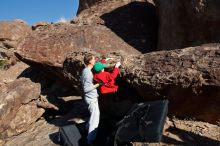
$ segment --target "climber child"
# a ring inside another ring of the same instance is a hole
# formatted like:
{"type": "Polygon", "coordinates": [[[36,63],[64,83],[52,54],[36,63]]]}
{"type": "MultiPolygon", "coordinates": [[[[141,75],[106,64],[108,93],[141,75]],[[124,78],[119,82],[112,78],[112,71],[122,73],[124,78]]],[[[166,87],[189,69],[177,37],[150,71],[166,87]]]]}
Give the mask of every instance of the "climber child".
{"type": "Polygon", "coordinates": [[[106,72],[105,69],[107,66],[107,64],[104,64],[100,62],[98,62],[94,65],[93,70],[95,71],[94,78],[93,78],[95,82],[100,83],[101,83],[100,88],[100,92],[103,96],[104,95],[111,93],[116,93],[118,89],[118,87],[119,86],[115,85],[115,80],[118,75],[120,71],[119,66],[120,68],[121,64],[120,62],[117,62],[112,72],[110,73],[111,72],[106,72]]]}

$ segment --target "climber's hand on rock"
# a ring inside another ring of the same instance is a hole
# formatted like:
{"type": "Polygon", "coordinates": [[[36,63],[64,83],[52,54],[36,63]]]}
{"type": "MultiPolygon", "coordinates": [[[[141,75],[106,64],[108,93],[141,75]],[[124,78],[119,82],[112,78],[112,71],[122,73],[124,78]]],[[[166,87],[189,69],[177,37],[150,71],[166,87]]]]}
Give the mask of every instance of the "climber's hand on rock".
{"type": "Polygon", "coordinates": [[[117,68],[121,66],[121,62],[117,62],[115,66],[115,68],[117,68]]]}
{"type": "Polygon", "coordinates": [[[112,60],[115,58],[106,58],[105,61],[112,60]]]}

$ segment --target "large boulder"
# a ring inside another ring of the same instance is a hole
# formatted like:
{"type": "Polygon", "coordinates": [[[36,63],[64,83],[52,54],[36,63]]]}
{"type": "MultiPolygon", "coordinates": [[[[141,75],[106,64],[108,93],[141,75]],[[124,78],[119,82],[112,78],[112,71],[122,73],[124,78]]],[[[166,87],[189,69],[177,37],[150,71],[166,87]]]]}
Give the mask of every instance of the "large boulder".
{"type": "Polygon", "coordinates": [[[36,100],[39,98],[40,92],[40,84],[31,82],[30,79],[22,78],[18,79],[16,79],[16,80],[5,85],[1,86],[0,91],[0,123],[1,127],[0,128],[0,139],[4,139],[23,132],[27,130],[29,125],[30,125],[40,118],[44,112],[44,109],[38,108],[36,104],[36,100]]]}
{"type": "Polygon", "coordinates": [[[89,25],[100,24],[105,25],[118,35],[129,44],[138,49],[145,50],[144,53],[150,51],[157,49],[160,50],[169,50],[201,45],[201,44],[212,43],[218,43],[220,39],[220,31],[218,27],[220,23],[220,11],[218,7],[220,2],[215,0],[190,0],[186,1],[176,0],[175,1],[169,0],[137,0],[133,1],[125,0],[80,0],[78,14],[73,22],[80,25],[89,24],[89,25]]]}
{"type": "Polygon", "coordinates": [[[4,144],[6,145],[4,146],[9,146],[20,145],[18,146],[25,145],[30,145],[35,146],[33,145],[44,146],[56,146],[59,144],[55,144],[52,140],[54,139],[58,139],[57,135],[56,134],[58,131],[58,127],[52,124],[49,124],[47,121],[43,120],[39,120],[39,121],[35,123],[31,126],[29,127],[28,131],[18,135],[18,136],[8,139],[8,142],[4,144]]]}
{"type": "MultiPolygon", "coordinates": [[[[60,115],[53,118],[49,118],[50,114],[49,113],[45,114],[45,119],[42,118],[30,126],[29,127],[27,131],[22,133],[17,136],[16,136],[6,139],[6,143],[5,146],[12,146],[17,145],[21,146],[25,145],[36,146],[34,145],[41,146],[52,146],[61,145],[58,141],[59,132],[59,127],[66,125],[69,125],[75,123],[79,123],[83,122],[90,117],[89,116],[89,115],[86,104],[83,100],[78,100],[82,97],[70,97],[69,99],[65,99],[68,97],[64,96],[66,97],[58,97],[61,99],[65,100],[65,107],[69,105],[70,106],[71,104],[71,108],[66,112],[61,115],[57,113],[56,114],[60,115]]],[[[84,137],[83,137],[82,141],[85,141],[84,137]]],[[[83,133],[82,136],[84,136],[85,135],[83,133]]],[[[80,127],[79,130],[81,131],[80,127]]],[[[1,141],[0,144],[1,146],[1,141]]]]}
{"type": "Polygon", "coordinates": [[[13,21],[0,21],[0,28],[1,26],[0,33],[0,37],[1,45],[6,48],[16,48],[18,43],[22,39],[31,32],[31,29],[24,21],[20,20],[15,20],[13,21]]]}
{"type": "Polygon", "coordinates": [[[218,43],[220,39],[220,32],[219,28],[220,22],[220,11],[219,7],[220,5],[220,1],[214,0],[183,0],[185,1],[179,0],[155,0],[155,3],[158,10],[159,18],[159,41],[158,48],[162,50],[167,50],[176,49],[194,46],[200,45],[206,43],[218,43]]]}
{"type": "Polygon", "coordinates": [[[24,21],[20,20],[16,20],[12,21],[0,21],[0,60],[4,60],[6,62],[0,64],[0,68],[7,68],[11,65],[15,64],[17,60],[15,56],[14,55],[14,50],[16,50],[17,46],[22,39],[26,36],[31,33],[31,29],[24,21]]]}
{"type": "Polygon", "coordinates": [[[201,120],[210,122],[214,122],[214,123],[220,119],[220,109],[219,105],[220,101],[220,58],[220,44],[209,44],[207,45],[187,48],[178,50],[168,51],[160,51],[146,54],[131,58],[124,62],[124,66],[125,70],[122,75],[124,79],[134,88],[146,99],[158,99],[162,97],[168,98],[170,102],[170,114],[183,117],[195,117],[201,120]]]}
{"type": "Polygon", "coordinates": [[[28,65],[22,62],[18,62],[18,63],[11,67],[7,70],[4,70],[0,71],[0,86],[9,82],[11,82],[18,78],[18,77],[23,71],[29,67],[28,65]]]}
{"type": "Polygon", "coordinates": [[[80,13],[82,10],[87,9],[96,4],[99,2],[102,2],[104,0],[80,0],[79,3],[78,13],[80,13]]]}
{"type": "MultiPolygon", "coordinates": [[[[131,2],[131,0],[79,0],[79,5],[78,12],[76,13],[80,14],[83,10],[90,9],[91,9],[92,6],[96,6],[99,5],[99,4],[104,2],[109,3],[115,3],[119,2],[120,3],[131,2]]],[[[153,0],[135,0],[138,1],[147,1],[153,3],[153,0]]]]}
{"type": "MultiPolygon", "coordinates": [[[[61,79],[70,83],[78,90],[80,86],[79,80],[80,72],[83,66],[83,56],[88,52],[92,52],[98,57],[104,55],[114,57],[118,60],[122,61],[122,67],[120,80],[127,84],[146,100],[160,99],[164,97],[170,99],[170,114],[185,117],[195,117],[201,120],[212,122],[216,122],[219,118],[218,95],[219,97],[219,63],[219,44],[212,44],[170,51],[161,51],[144,54],[141,54],[147,52],[142,50],[146,47],[138,47],[143,39],[142,36],[146,36],[145,33],[138,33],[143,29],[138,30],[134,26],[133,17],[128,16],[134,8],[137,13],[137,16],[145,14],[144,8],[153,13],[148,18],[156,18],[156,14],[153,3],[147,2],[109,1],[80,1],[89,4],[87,8],[84,7],[78,16],[78,20],[74,21],[74,24],[57,24],[41,26],[23,40],[18,47],[17,56],[22,60],[32,66],[39,67],[49,70],[54,74],[58,75],[61,79]],[[125,23],[113,20],[113,18],[120,20],[126,20],[129,25],[124,25],[125,23]],[[133,32],[139,35],[141,38],[134,37],[133,32]],[[139,12],[140,8],[144,10],[139,12]],[[126,32],[132,32],[131,35],[126,32]]],[[[155,1],[160,14],[161,5],[159,1],[155,1]]],[[[153,19],[155,23],[149,25],[143,24],[143,26],[153,26],[157,21],[153,19]]],[[[160,29],[163,28],[162,16],[160,18],[161,24],[160,29]]],[[[165,39],[171,39],[166,36],[165,39]]],[[[142,23],[143,21],[137,21],[142,23]]]]}
{"type": "MultiPolygon", "coordinates": [[[[149,0],[144,0],[134,1],[126,0],[122,1],[118,0],[115,1],[110,0],[106,1],[99,1],[98,3],[94,3],[94,1],[88,1],[88,3],[92,5],[88,7],[90,8],[85,9],[78,14],[76,18],[71,22],[78,26],[85,25],[103,25],[109,28],[109,29],[134,48],[138,50],[142,53],[150,52],[151,51],[156,50],[157,46],[158,26],[158,17],[156,13],[156,8],[153,2],[149,0]]],[[[83,4],[87,4],[87,1],[84,0],[79,2],[83,4]]]]}
{"type": "MultiPolygon", "coordinates": [[[[70,66],[64,65],[64,61],[67,65],[69,61],[66,61],[67,56],[73,52],[82,51],[86,52],[92,49],[96,55],[100,57],[102,55],[107,55],[111,52],[118,50],[123,50],[130,54],[141,54],[137,50],[132,47],[128,45],[123,41],[116,35],[107,28],[102,26],[80,26],[78,27],[71,24],[53,24],[55,25],[50,25],[43,27],[41,27],[30,35],[25,38],[20,44],[17,51],[17,55],[21,60],[25,60],[25,62],[37,66],[41,65],[46,66],[48,70],[52,70],[56,74],[61,77],[71,81],[72,82],[73,80],[71,75],[69,75],[69,70],[76,70],[70,66]]],[[[77,82],[73,82],[74,85],[77,82]]]]}
{"type": "MultiPolygon", "coordinates": [[[[161,51],[139,55],[135,55],[129,54],[123,51],[109,53],[109,56],[113,57],[122,62],[121,75],[120,77],[124,84],[119,87],[124,88],[126,83],[127,84],[138,92],[145,101],[166,98],[170,100],[170,114],[181,117],[194,117],[200,120],[216,123],[220,120],[220,106],[219,108],[220,97],[220,77],[219,79],[220,71],[220,59],[219,61],[220,53],[220,44],[209,44],[205,45],[170,51],[161,51]]],[[[68,55],[66,60],[64,66],[71,77],[73,82],[78,86],[80,70],[75,70],[82,67],[84,52],[76,52],[68,55]]]]}
{"type": "Polygon", "coordinates": [[[220,118],[219,107],[219,88],[220,84],[219,73],[219,44],[210,44],[202,46],[170,51],[161,51],[144,54],[142,54],[122,41],[107,28],[100,26],[82,26],[78,27],[70,24],[59,24],[57,25],[49,25],[38,30],[30,36],[26,37],[19,47],[17,54],[21,60],[35,67],[42,67],[60,76],[63,80],[71,82],[74,87],[79,88],[80,84],[79,80],[80,72],[83,66],[83,57],[87,52],[91,52],[99,57],[104,54],[122,61],[121,79],[125,81],[128,85],[134,89],[146,100],[158,99],[164,97],[164,96],[170,100],[170,104],[171,114],[184,117],[188,116],[197,118],[204,121],[215,122],[220,118]]]}
{"type": "Polygon", "coordinates": [[[48,22],[37,22],[37,23],[32,25],[32,29],[33,31],[39,28],[40,27],[45,26],[51,24],[48,22]]]}
{"type": "Polygon", "coordinates": [[[56,24],[52,25],[49,25],[42,27],[38,30],[34,31],[31,35],[28,36],[19,44],[17,52],[22,56],[33,62],[39,62],[39,63],[56,67],[62,67],[67,55],[71,52],[78,51],[87,51],[90,49],[92,49],[98,53],[97,55],[106,54],[113,51],[119,50],[126,50],[127,53],[134,54],[138,54],[138,51],[132,47],[128,45],[110,30],[105,27],[101,26],[77,26],[70,24],[56,24]]]}

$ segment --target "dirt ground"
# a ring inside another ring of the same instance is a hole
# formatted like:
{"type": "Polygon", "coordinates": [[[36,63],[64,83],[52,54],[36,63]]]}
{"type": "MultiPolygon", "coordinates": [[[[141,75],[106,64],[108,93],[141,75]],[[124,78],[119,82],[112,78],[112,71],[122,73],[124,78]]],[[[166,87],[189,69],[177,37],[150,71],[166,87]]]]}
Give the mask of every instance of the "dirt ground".
{"type": "MultiPolygon", "coordinates": [[[[152,143],[148,145],[151,146],[155,146],[174,145],[189,145],[208,146],[220,146],[220,127],[216,125],[211,124],[204,122],[192,120],[181,120],[174,117],[175,118],[167,118],[167,120],[165,124],[164,129],[163,135],[161,143],[152,143]]],[[[142,146],[146,145],[146,143],[133,143],[133,146],[142,146]]]]}

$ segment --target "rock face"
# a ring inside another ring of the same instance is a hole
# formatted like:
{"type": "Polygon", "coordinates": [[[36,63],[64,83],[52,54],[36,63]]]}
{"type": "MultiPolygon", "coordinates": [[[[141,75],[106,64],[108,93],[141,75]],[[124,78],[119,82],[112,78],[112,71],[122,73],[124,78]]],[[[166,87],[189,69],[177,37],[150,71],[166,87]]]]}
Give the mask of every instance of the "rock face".
{"type": "Polygon", "coordinates": [[[0,71],[0,86],[7,83],[14,81],[25,69],[29,67],[28,65],[22,62],[19,62],[9,68],[8,70],[4,70],[0,71]]]}
{"type": "MultiPolygon", "coordinates": [[[[70,68],[67,69],[63,64],[67,57],[71,52],[84,51],[88,51],[92,48],[94,48],[93,51],[95,51],[97,56],[100,56],[104,54],[107,55],[109,54],[105,52],[110,52],[115,51],[120,49],[125,50],[130,54],[140,54],[137,50],[128,45],[124,42],[116,35],[108,29],[104,27],[100,26],[81,26],[77,27],[73,25],[69,24],[54,24],[56,25],[51,25],[43,27],[40,29],[33,32],[32,35],[27,36],[24,40],[20,43],[18,53],[21,60],[22,58],[29,63],[35,63],[47,65],[52,71],[57,70],[55,73],[63,78],[64,77],[72,82],[73,80],[70,74],[70,68]]],[[[68,64],[68,59],[65,63],[68,64]]],[[[76,70],[73,67],[72,70],[76,70]]]]}
{"type": "MultiPolygon", "coordinates": [[[[90,9],[92,6],[97,5],[98,5],[103,2],[111,3],[118,2],[122,3],[126,2],[129,3],[127,2],[132,2],[132,0],[81,0],[79,1],[79,5],[78,12],[76,13],[80,14],[81,12],[82,11],[86,9],[90,9]]],[[[153,0],[135,0],[138,1],[147,1],[153,3],[153,0]]]]}
{"type": "Polygon", "coordinates": [[[220,92],[219,87],[220,86],[219,69],[219,44],[213,44],[180,50],[168,51],[162,51],[144,54],[141,54],[131,47],[125,44],[107,29],[102,27],[82,26],[75,27],[67,24],[61,25],[50,25],[28,37],[26,37],[19,47],[18,55],[20,59],[32,65],[44,67],[49,70],[58,75],[64,80],[71,81],[76,88],[79,87],[79,81],[80,71],[83,66],[83,57],[86,52],[90,51],[99,56],[102,54],[110,56],[122,61],[122,65],[121,78],[137,91],[145,100],[156,99],[166,96],[170,101],[170,107],[172,115],[183,116],[192,116],[204,121],[215,122],[220,118],[219,107],[218,105],[220,92]]]}
{"type": "MultiPolygon", "coordinates": [[[[114,1],[101,2],[95,7],[81,11],[79,18],[83,20],[88,17],[83,25],[75,21],[75,24],[57,24],[41,26],[30,35],[25,38],[19,45],[17,55],[20,59],[32,66],[44,68],[51,71],[65,81],[70,81],[75,88],[80,88],[79,80],[80,72],[83,66],[83,57],[86,52],[93,52],[98,58],[102,55],[114,57],[118,60],[122,61],[121,79],[132,88],[146,100],[158,99],[165,97],[170,100],[170,114],[183,117],[195,117],[202,120],[214,123],[220,119],[219,106],[218,107],[220,91],[219,88],[220,84],[219,73],[219,44],[211,44],[178,50],[168,51],[161,51],[143,54],[144,52],[134,47],[136,45],[128,43],[122,36],[126,33],[121,24],[118,32],[124,31],[121,35],[112,32],[117,32],[112,27],[118,25],[117,21],[106,21],[120,13],[111,12],[115,7],[118,11],[118,5],[114,7],[113,5],[120,1],[113,2],[114,1]],[[92,15],[95,17],[89,17],[90,13],[96,10],[102,11],[92,15]],[[100,18],[105,21],[105,26],[99,24],[100,18]],[[107,14],[103,14],[107,8],[106,4],[110,7],[107,14]]],[[[128,3],[128,10],[140,5],[142,6],[147,3],[140,2],[128,3]]],[[[158,0],[156,3],[160,14],[160,4],[158,0]]],[[[121,18],[127,18],[124,12],[121,18]]],[[[160,30],[165,23],[161,22],[160,30]]],[[[129,26],[130,30],[133,28],[129,26]]],[[[163,37],[169,39],[169,37],[163,37]]],[[[176,38],[171,39],[176,40],[176,38]]]]}
{"type": "Polygon", "coordinates": [[[219,100],[220,92],[220,80],[219,76],[220,72],[219,64],[220,62],[219,58],[220,44],[209,44],[209,45],[187,48],[181,50],[167,51],[163,51],[145,54],[128,60],[129,63],[126,62],[124,63],[125,71],[122,76],[127,82],[131,85],[146,99],[151,99],[160,98],[160,96],[164,96],[170,100],[170,114],[185,117],[189,116],[198,118],[198,119],[210,122],[214,122],[220,119],[219,105],[220,99],[219,100]]]}
{"type": "Polygon", "coordinates": [[[186,1],[174,0],[176,1],[168,0],[139,0],[135,1],[125,0],[122,1],[118,0],[80,0],[78,15],[76,19],[77,23],[90,24],[101,24],[105,25],[131,45],[136,48],[155,50],[155,49],[162,50],[169,50],[201,45],[201,44],[212,43],[219,43],[220,37],[220,31],[218,27],[220,23],[220,11],[218,7],[220,2],[213,0],[192,0],[186,1]],[[127,29],[128,34],[122,32],[127,29]],[[131,24],[133,29],[128,29],[131,24]],[[149,33],[148,29],[153,31],[149,33]],[[133,30],[137,32],[132,34],[133,30]],[[132,21],[135,17],[136,21],[132,21]],[[142,42],[150,40],[149,42],[142,42]],[[143,46],[139,45],[143,43],[143,46]],[[130,39],[126,38],[129,36],[130,39]]]}
{"type": "Polygon", "coordinates": [[[187,47],[200,45],[206,43],[218,43],[220,39],[220,30],[218,29],[220,24],[220,8],[219,10],[220,1],[212,0],[190,0],[186,1],[176,0],[175,1],[169,0],[155,0],[155,3],[158,10],[159,16],[159,24],[160,22],[159,31],[159,40],[158,48],[161,50],[166,50],[177,49],[187,47]]]}
{"type": "Polygon", "coordinates": [[[54,146],[59,145],[54,143],[53,143],[51,139],[51,135],[52,137],[54,133],[58,132],[58,127],[57,127],[46,122],[46,121],[41,120],[37,122],[32,126],[30,127],[28,131],[17,136],[12,139],[5,144],[5,146],[23,145],[30,145],[35,146],[33,145],[44,146],[54,146]]]}
{"type": "Polygon", "coordinates": [[[14,20],[16,21],[0,21],[0,55],[0,59],[4,59],[8,61],[6,62],[9,64],[14,64],[16,61],[16,59],[14,55],[14,50],[16,49],[19,42],[20,41],[27,35],[30,33],[31,33],[31,29],[24,21],[18,20],[14,20]]]}
{"type": "Polygon", "coordinates": [[[29,79],[21,78],[16,80],[5,85],[1,86],[0,93],[1,93],[0,98],[0,126],[1,124],[0,131],[0,139],[4,139],[11,136],[16,135],[27,130],[29,125],[33,123],[40,117],[41,117],[44,112],[44,110],[40,108],[37,107],[36,104],[35,100],[39,97],[40,93],[40,85],[36,83],[31,82],[29,79]]]}
{"type": "MultiPolygon", "coordinates": [[[[220,72],[219,63],[220,62],[219,58],[220,44],[210,44],[206,45],[179,50],[169,51],[162,51],[145,54],[137,56],[123,52],[114,52],[108,55],[122,61],[121,78],[123,80],[132,87],[142,96],[144,100],[152,100],[164,98],[168,98],[170,101],[170,114],[182,117],[195,117],[201,120],[215,123],[220,119],[219,106],[220,98],[219,100],[220,92],[220,80],[219,76],[220,72]]],[[[67,61],[63,64],[67,68],[79,68],[82,63],[84,53],[78,53],[71,53],[67,58],[67,61]]],[[[79,71],[73,69],[68,71],[74,82],[79,82],[79,71]]],[[[120,87],[123,88],[124,84],[120,87]]]]}
{"type": "Polygon", "coordinates": [[[100,2],[104,0],[80,0],[79,3],[78,13],[80,13],[82,10],[87,9],[96,4],[99,2],[100,2]]]}
{"type": "Polygon", "coordinates": [[[33,25],[32,24],[32,29],[33,31],[39,28],[40,27],[45,26],[51,24],[47,22],[39,22],[37,23],[33,25]]]}
{"type": "Polygon", "coordinates": [[[0,24],[1,29],[0,31],[0,35],[1,47],[7,48],[8,49],[12,48],[16,48],[18,44],[18,42],[31,32],[31,28],[23,21],[19,20],[14,20],[16,21],[1,21],[0,24]]]}
{"type": "Polygon", "coordinates": [[[90,49],[92,49],[98,53],[97,55],[105,54],[106,52],[110,52],[121,49],[125,50],[129,53],[137,55],[138,51],[129,46],[107,28],[100,26],[95,27],[91,26],[85,26],[77,27],[73,25],[69,24],[54,24],[56,25],[51,25],[44,27],[38,31],[36,31],[27,37],[22,41],[18,47],[18,52],[25,58],[29,58],[29,60],[57,67],[62,67],[67,55],[71,52],[78,51],[87,51],[90,49]]]}
{"type": "Polygon", "coordinates": [[[151,51],[156,50],[157,46],[158,22],[158,17],[156,13],[156,9],[153,3],[149,1],[135,1],[131,2],[131,1],[126,0],[124,1],[106,1],[100,2],[82,11],[72,22],[73,23],[78,26],[85,25],[103,25],[110,29],[114,33],[120,37],[124,41],[128,44],[142,53],[150,52],[151,51]]]}
{"type": "MultiPolygon", "coordinates": [[[[66,102],[66,106],[69,104],[73,107],[72,108],[68,110],[68,112],[57,117],[49,120],[50,121],[48,124],[48,118],[47,121],[43,118],[36,122],[30,126],[29,127],[28,131],[22,133],[17,136],[12,137],[6,140],[5,146],[12,146],[17,145],[21,146],[25,145],[36,146],[55,146],[60,145],[58,142],[58,135],[59,127],[66,125],[68,125],[73,124],[74,120],[77,124],[77,120],[79,120],[83,121],[88,118],[89,112],[88,114],[87,107],[84,101],[78,99],[82,98],[78,96],[79,97],[71,97],[71,100],[65,100],[66,102]]],[[[62,99],[66,99],[66,95],[65,97],[62,97],[62,99]]]]}

